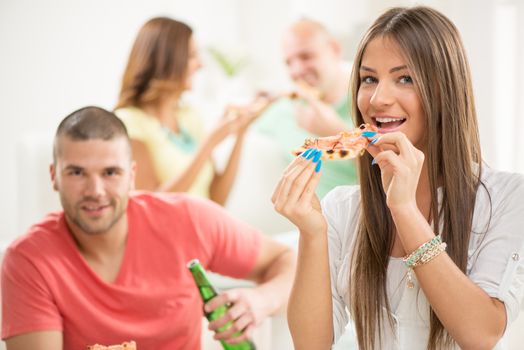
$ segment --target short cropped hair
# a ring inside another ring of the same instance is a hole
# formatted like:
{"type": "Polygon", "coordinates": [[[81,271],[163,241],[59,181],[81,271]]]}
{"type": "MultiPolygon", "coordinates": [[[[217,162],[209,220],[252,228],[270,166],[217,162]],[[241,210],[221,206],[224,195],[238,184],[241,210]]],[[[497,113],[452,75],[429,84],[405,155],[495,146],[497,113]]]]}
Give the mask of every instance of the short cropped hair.
{"type": "Polygon", "coordinates": [[[53,159],[55,163],[59,151],[58,146],[58,139],[64,136],[76,141],[84,141],[97,139],[106,141],[122,137],[129,143],[129,137],[124,123],[113,113],[102,108],[94,106],[87,106],[73,112],[64,118],[59,125],[55,135],[53,149],[53,159]]]}

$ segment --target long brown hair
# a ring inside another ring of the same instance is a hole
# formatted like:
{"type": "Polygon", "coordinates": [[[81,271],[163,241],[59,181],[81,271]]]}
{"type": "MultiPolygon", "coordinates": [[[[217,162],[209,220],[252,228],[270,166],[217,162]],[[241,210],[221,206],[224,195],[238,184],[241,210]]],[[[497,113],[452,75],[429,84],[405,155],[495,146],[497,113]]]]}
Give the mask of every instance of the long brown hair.
{"type": "Polygon", "coordinates": [[[117,108],[131,106],[141,107],[148,103],[155,103],[165,95],[180,92],[183,88],[189,54],[189,42],[193,31],[187,24],[165,17],[158,17],[150,20],[142,26],[133,45],[123,77],[117,108]]]}
{"type": "MultiPolygon", "coordinates": [[[[361,41],[355,58],[352,76],[352,98],[356,102],[360,84],[359,71],[364,51],[369,42],[378,37],[387,37],[399,45],[411,70],[426,119],[426,159],[429,177],[431,200],[430,214],[433,219],[433,229],[436,234],[440,233],[447,244],[447,254],[464,273],[467,267],[468,247],[471,232],[476,190],[480,184],[481,157],[477,123],[469,66],[459,33],[451,21],[436,10],[427,7],[419,6],[408,8],[394,8],[387,11],[374,22],[361,41]],[[439,209],[437,191],[438,185],[442,185],[442,203],[439,209]],[[443,224],[441,232],[438,224],[441,220],[443,224]]],[[[386,281],[389,257],[394,241],[394,224],[387,206],[379,169],[371,165],[371,156],[367,154],[358,161],[361,190],[361,209],[353,252],[350,277],[351,313],[355,324],[359,346],[363,349],[373,349],[376,344],[376,334],[381,340],[384,315],[392,326],[391,309],[387,298],[386,281]]],[[[453,341],[434,312],[430,310],[430,333],[427,348],[431,350],[449,346],[453,341]]],[[[357,126],[364,122],[362,115],[354,103],[353,113],[357,126]]]]}

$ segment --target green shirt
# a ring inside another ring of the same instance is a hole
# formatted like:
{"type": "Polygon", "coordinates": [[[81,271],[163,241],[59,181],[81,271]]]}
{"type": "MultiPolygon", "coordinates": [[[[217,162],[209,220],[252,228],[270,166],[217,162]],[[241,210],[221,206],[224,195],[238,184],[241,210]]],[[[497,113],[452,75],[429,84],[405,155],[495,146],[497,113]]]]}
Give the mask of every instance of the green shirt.
{"type": "MultiPolygon", "coordinates": [[[[291,150],[303,144],[305,139],[315,136],[297,126],[294,115],[295,113],[295,103],[302,103],[304,102],[286,99],[282,99],[274,104],[259,118],[255,124],[255,130],[274,139],[281,147],[285,157],[291,161],[294,157],[291,152],[291,150]]],[[[319,184],[317,188],[317,194],[321,198],[328,192],[335,187],[340,185],[357,184],[357,178],[354,160],[331,160],[323,162],[322,167],[322,176],[319,184]]],[[[353,127],[349,111],[349,103],[347,99],[337,105],[333,106],[343,121],[351,128],[353,127]]]]}

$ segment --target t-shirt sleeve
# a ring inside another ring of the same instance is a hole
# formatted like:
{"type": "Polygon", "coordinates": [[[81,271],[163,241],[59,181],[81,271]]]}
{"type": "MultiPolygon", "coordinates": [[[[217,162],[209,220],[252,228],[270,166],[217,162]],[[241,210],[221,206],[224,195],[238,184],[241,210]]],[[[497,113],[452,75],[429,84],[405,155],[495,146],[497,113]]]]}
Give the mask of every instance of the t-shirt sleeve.
{"type": "Polygon", "coordinates": [[[502,189],[497,188],[497,193],[490,193],[492,206],[487,208],[485,213],[474,213],[480,215],[491,218],[484,232],[472,232],[472,239],[478,241],[477,245],[470,246],[470,256],[471,264],[468,268],[468,274],[471,280],[481,287],[487,294],[504,302],[507,314],[508,325],[518,317],[524,293],[524,200],[524,177],[516,176],[502,189]]]}
{"type": "MultiPolygon", "coordinates": [[[[328,193],[323,199],[321,203],[323,213],[328,223],[328,243],[329,261],[331,285],[333,310],[333,326],[334,336],[333,343],[336,343],[340,337],[345,331],[346,326],[349,321],[349,317],[344,299],[344,295],[348,290],[340,290],[339,276],[345,282],[349,281],[349,275],[346,275],[347,270],[341,267],[347,264],[348,255],[343,248],[345,246],[342,235],[344,230],[343,220],[347,218],[349,209],[347,205],[341,205],[341,198],[350,187],[345,186],[336,188],[328,193]]],[[[345,285],[343,289],[347,289],[347,283],[342,283],[345,285]]]]}
{"type": "Polygon", "coordinates": [[[231,216],[227,211],[217,204],[208,200],[192,198],[188,203],[189,206],[188,211],[194,226],[197,234],[209,256],[207,268],[212,271],[227,276],[237,278],[246,278],[254,268],[261,248],[262,235],[258,230],[243,222],[231,216]]]}
{"type": "Polygon", "coordinates": [[[24,256],[10,249],[6,254],[2,266],[1,284],[2,298],[2,339],[31,332],[47,330],[57,330],[61,331],[63,329],[61,316],[55,303],[51,295],[43,277],[31,261],[24,256]]]}

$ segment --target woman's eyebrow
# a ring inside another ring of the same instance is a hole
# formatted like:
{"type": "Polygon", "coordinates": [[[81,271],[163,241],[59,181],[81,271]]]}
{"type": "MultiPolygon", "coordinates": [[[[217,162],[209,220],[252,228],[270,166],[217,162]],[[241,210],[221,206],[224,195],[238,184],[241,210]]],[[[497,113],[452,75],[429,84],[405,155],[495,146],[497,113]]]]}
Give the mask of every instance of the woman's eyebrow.
{"type": "MultiPolygon", "coordinates": [[[[407,69],[407,66],[405,65],[400,66],[394,67],[389,70],[389,73],[392,73],[400,70],[407,69]]],[[[366,66],[362,66],[361,65],[360,70],[368,71],[371,72],[376,73],[376,70],[372,68],[366,66]]]]}

